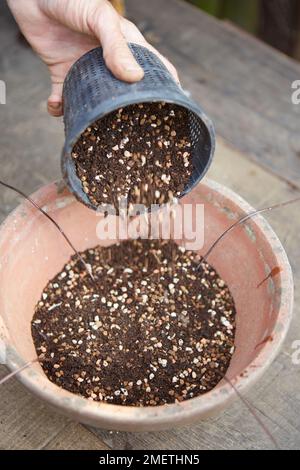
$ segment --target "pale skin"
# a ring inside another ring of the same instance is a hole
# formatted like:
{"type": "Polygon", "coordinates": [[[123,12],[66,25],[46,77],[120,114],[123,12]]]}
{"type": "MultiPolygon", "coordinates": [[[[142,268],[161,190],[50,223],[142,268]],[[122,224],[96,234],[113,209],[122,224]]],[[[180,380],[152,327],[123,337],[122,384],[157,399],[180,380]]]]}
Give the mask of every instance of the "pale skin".
{"type": "Polygon", "coordinates": [[[48,99],[48,111],[53,116],[61,116],[63,112],[62,93],[63,83],[68,71],[74,62],[86,52],[99,45],[103,46],[104,58],[107,66],[116,77],[126,82],[133,83],[141,80],[144,75],[142,68],[138,65],[126,43],[131,42],[145,46],[156,53],[165,64],[177,82],[178,76],[176,70],[172,64],[148,43],[136,26],[131,22],[120,16],[107,0],[7,0],[8,4],[26,39],[48,67],[50,73],[52,85],[51,93],[48,99]]]}

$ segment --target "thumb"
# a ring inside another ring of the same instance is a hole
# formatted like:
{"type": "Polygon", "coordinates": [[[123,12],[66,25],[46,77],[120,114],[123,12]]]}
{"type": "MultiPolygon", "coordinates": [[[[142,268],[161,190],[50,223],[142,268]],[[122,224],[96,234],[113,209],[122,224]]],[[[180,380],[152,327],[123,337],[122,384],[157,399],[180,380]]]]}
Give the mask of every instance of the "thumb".
{"type": "MultiPolygon", "coordinates": [[[[54,0],[48,1],[44,0],[40,0],[43,12],[49,17],[62,24],[74,31],[96,37],[103,47],[104,58],[107,66],[116,77],[127,82],[135,82],[140,80],[144,77],[144,72],[134,58],[129,48],[125,38],[121,30],[121,18],[111,4],[106,0],[54,0]]],[[[51,102],[55,103],[55,89],[51,96],[51,102]]]]}
{"type": "Polygon", "coordinates": [[[144,72],[141,66],[136,61],[121,30],[121,24],[119,15],[109,3],[107,1],[99,7],[90,26],[96,37],[100,40],[103,50],[104,59],[107,66],[116,78],[128,82],[133,82],[140,81],[144,76],[144,72]]]}

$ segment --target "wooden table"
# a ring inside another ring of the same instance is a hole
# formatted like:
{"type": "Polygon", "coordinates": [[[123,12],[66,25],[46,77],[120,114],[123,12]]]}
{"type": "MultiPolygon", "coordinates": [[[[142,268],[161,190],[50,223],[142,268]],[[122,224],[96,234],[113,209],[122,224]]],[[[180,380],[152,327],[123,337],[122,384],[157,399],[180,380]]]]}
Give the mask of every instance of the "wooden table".
{"type": "MultiPolygon", "coordinates": [[[[150,41],[172,60],[178,68],[184,86],[207,111],[215,122],[219,138],[217,152],[209,176],[227,185],[247,199],[252,205],[260,207],[300,195],[300,107],[291,104],[291,83],[300,77],[300,65],[226,23],[221,22],[205,15],[195,8],[177,0],[127,0],[128,15],[137,22],[150,41]]],[[[166,432],[137,434],[111,432],[86,428],[55,413],[34,398],[14,379],[0,389],[0,447],[6,449],[198,449],[266,449],[272,445],[242,403],[238,401],[220,416],[191,427],[166,432]]],[[[62,121],[48,117],[45,111],[45,101],[50,88],[47,71],[30,49],[17,40],[17,30],[2,1],[0,24],[0,78],[7,82],[7,105],[0,107],[1,124],[0,145],[1,178],[18,186],[29,193],[45,183],[60,177],[59,157],[63,142],[62,121]]],[[[296,288],[294,316],[293,324],[282,351],[263,378],[247,397],[260,411],[260,415],[283,448],[296,449],[300,447],[300,366],[292,365],[293,341],[300,338],[300,305],[299,298],[300,270],[299,233],[300,229],[299,206],[293,206],[273,213],[269,218],[287,250],[294,271],[296,288]]],[[[15,206],[19,200],[10,192],[0,189],[0,219],[4,218],[15,206]]],[[[1,376],[5,376],[6,368],[0,367],[1,376]]]]}

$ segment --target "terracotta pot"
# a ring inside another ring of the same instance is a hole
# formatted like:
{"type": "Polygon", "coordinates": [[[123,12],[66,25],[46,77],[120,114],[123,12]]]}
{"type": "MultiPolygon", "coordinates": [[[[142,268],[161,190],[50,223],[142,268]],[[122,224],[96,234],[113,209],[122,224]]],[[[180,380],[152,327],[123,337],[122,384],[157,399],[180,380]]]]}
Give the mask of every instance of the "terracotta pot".
{"type": "MultiPolygon", "coordinates": [[[[244,226],[236,229],[221,242],[211,256],[210,261],[228,284],[235,299],[237,310],[237,320],[236,349],[227,375],[242,394],[248,386],[253,385],[266,370],[278,352],[287,332],[291,320],[293,299],[293,283],[291,269],[282,245],[266,221],[258,216],[244,226]],[[257,286],[274,267],[281,267],[281,273],[265,282],[258,290],[257,286]]],[[[30,323],[35,305],[47,281],[59,271],[71,255],[71,251],[61,236],[43,215],[30,206],[27,202],[23,202],[7,219],[0,229],[0,331],[6,347],[5,362],[12,371],[36,357],[30,330],[30,323]]],[[[38,363],[18,374],[18,379],[36,395],[57,410],[78,421],[102,428],[131,431],[159,430],[193,422],[211,415],[225,408],[237,395],[224,379],[214,390],[204,395],[178,404],[155,407],[136,408],[103,403],[99,404],[72,394],[56,386],[47,379],[38,363]]],[[[68,193],[56,184],[49,184],[32,196],[42,206],[60,223],[80,251],[98,244],[95,227],[100,217],[79,203],[68,193]]],[[[231,191],[211,181],[205,180],[182,202],[205,202],[205,250],[227,226],[239,217],[253,210],[247,203],[231,191]]]]}

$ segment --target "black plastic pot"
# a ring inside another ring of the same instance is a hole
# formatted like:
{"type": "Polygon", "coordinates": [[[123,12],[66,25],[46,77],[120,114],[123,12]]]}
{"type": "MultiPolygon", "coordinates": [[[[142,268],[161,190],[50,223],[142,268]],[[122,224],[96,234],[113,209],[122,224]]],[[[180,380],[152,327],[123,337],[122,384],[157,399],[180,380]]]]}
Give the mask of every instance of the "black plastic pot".
{"type": "Polygon", "coordinates": [[[135,44],[129,44],[134,56],[145,72],[144,78],[139,82],[132,84],[126,83],[115,78],[105,65],[102,48],[93,49],[80,58],[71,68],[65,80],[63,93],[64,105],[65,143],[62,155],[62,169],[64,178],[69,188],[81,202],[93,209],[99,209],[90,202],[88,197],[83,191],[81,182],[76,173],[75,163],[71,156],[73,146],[87,127],[104,116],[120,108],[133,104],[147,102],[165,102],[178,104],[189,110],[189,129],[192,148],[192,156],[195,169],[186,187],[180,197],[188,193],[203,177],[209,168],[215,150],[215,133],[211,122],[199,105],[189,98],[175,81],[165,66],[157,56],[146,48],[135,44]]]}

